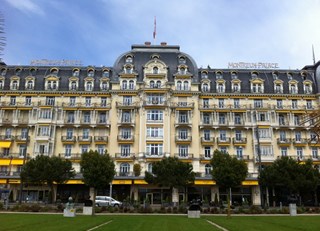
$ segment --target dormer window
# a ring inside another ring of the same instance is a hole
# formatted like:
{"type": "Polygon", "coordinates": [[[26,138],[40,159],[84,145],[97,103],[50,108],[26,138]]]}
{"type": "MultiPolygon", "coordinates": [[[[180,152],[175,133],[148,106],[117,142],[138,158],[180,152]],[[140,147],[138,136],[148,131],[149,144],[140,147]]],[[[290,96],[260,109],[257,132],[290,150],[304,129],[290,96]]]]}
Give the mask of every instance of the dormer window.
{"type": "Polygon", "coordinates": [[[75,81],[71,81],[70,84],[69,88],[71,89],[69,90],[77,90],[77,82],[75,81]]]}
{"type": "Polygon", "coordinates": [[[312,92],[312,88],[310,84],[306,84],[305,86],[304,84],[304,93],[307,94],[311,94],[312,92]]]}
{"type": "Polygon", "coordinates": [[[288,80],[292,80],[292,78],[293,78],[291,73],[287,73],[287,76],[288,80]]]}
{"type": "Polygon", "coordinates": [[[159,80],[155,82],[156,81],[151,80],[150,83],[150,88],[160,88],[161,86],[161,81],[159,80]]]}
{"type": "Polygon", "coordinates": [[[123,90],[127,89],[127,80],[123,80],[122,83],[122,88],[123,90]]]}
{"type": "Polygon", "coordinates": [[[236,72],[232,72],[231,75],[231,79],[237,79],[238,77],[236,72]]]}
{"type": "Polygon", "coordinates": [[[102,74],[103,77],[109,77],[109,71],[108,70],[104,70],[102,74]]]}
{"type": "Polygon", "coordinates": [[[186,61],[185,57],[181,56],[180,58],[179,56],[179,64],[185,64],[186,62],[186,61]]]}
{"type": "Polygon", "coordinates": [[[307,73],[305,72],[301,72],[301,76],[303,80],[306,80],[307,76],[307,73]]]}
{"type": "Polygon", "coordinates": [[[127,56],[125,61],[127,62],[125,63],[132,63],[133,61],[133,60],[132,56],[127,56]]]}
{"type": "Polygon", "coordinates": [[[2,80],[0,80],[0,89],[2,90],[4,87],[4,81],[2,80]]]}
{"type": "Polygon", "coordinates": [[[184,81],[183,84],[183,90],[187,91],[188,89],[189,91],[189,82],[188,81],[184,81]]]}
{"type": "Polygon", "coordinates": [[[185,75],[186,73],[186,68],[184,67],[180,67],[179,72],[181,75],[185,75]]]}
{"type": "Polygon", "coordinates": [[[87,72],[88,77],[93,77],[94,75],[94,70],[88,70],[88,74],[87,72]]]}
{"type": "Polygon", "coordinates": [[[15,75],[20,76],[22,69],[21,68],[17,68],[15,71],[15,75]]]}
{"type": "Polygon", "coordinates": [[[207,83],[203,83],[205,84],[202,84],[202,91],[205,92],[209,92],[209,85],[207,83]]]}
{"type": "Polygon", "coordinates": [[[26,83],[26,89],[28,90],[32,90],[33,88],[33,81],[32,80],[28,80],[26,83]]]}
{"type": "Polygon", "coordinates": [[[106,81],[102,81],[101,84],[101,90],[104,91],[108,90],[108,82],[106,81]]]}
{"type": "Polygon", "coordinates": [[[29,71],[31,76],[35,76],[36,72],[36,69],[35,68],[31,68],[30,71],[29,71]]]}
{"type": "Polygon", "coordinates": [[[252,86],[252,93],[263,93],[264,92],[264,88],[262,83],[253,83],[252,86]]]}
{"type": "Polygon", "coordinates": [[[79,76],[80,71],[77,69],[75,69],[72,74],[72,76],[77,77],[79,76]]]}
{"type": "Polygon", "coordinates": [[[49,80],[48,82],[47,80],[47,89],[50,90],[56,90],[57,88],[57,81],[53,80],[49,80]]]}
{"type": "Polygon", "coordinates": [[[7,72],[7,70],[5,69],[1,69],[1,76],[5,76],[7,72]]]}
{"type": "Polygon", "coordinates": [[[225,91],[225,85],[221,83],[220,82],[217,86],[217,92],[220,93],[224,93],[225,91]]]}
{"type": "Polygon", "coordinates": [[[278,74],[275,72],[272,73],[273,80],[277,80],[278,78],[278,74]]]}
{"type": "Polygon", "coordinates": [[[11,83],[11,90],[17,90],[19,86],[19,85],[17,80],[13,80],[11,83]]]}
{"type": "Polygon", "coordinates": [[[298,92],[298,90],[296,84],[290,84],[290,89],[289,90],[291,94],[297,94],[298,92]]]}
{"type": "Polygon", "coordinates": [[[125,71],[126,74],[132,74],[132,67],[130,66],[126,66],[125,71]]]}
{"type": "Polygon", "coordinates": [[[216,75],[216,79],[222,79],[223,77],[222,73],[221,72],[217,72],[216,75]]]}
{"type": "Polygon", "coordinates": [[[232,89],[233,92],[240,92],[240,84],[238,83],[234,83],[232,89]]]}
{"type": "Polygon", "coordinates": [[[201,75],[202,80],[203,79],[207,79],[208,77],[208,76],[207,72],[202,72],[201,75]]]}
{"type": "Polygon", "coordinates": [[[159,74],[159,70],[158,67],[153,67],[153,74],[159,74]]]}
{"type": "Polygon", "coordinates": [[[50,71],[50,74],[55,75],[59,74],[58,73],[58,69],[54,68],[53,67],[50,71]]]}
{"type": "Polygon", "coordinates": [[[93,82],[91,81],[87,81],[85,85],[86,85],[85,88],[86,91],[92,91],[93,89],[93,82]]]}
{"type": "Polygon", "coordinates": [[[283,93],[282,85],[280,84],[275,84],[275,93],[283,93]]]}
{"type": "Polygon", "coordinates": [[[134,82],[135,81],[131,80],[129,82],[129,89],[132,90],[134,89],[134,82]]]}
{"type": "Polygon", "coordinates": [[[251,74],[251,78],[254,79],[258,78],[258,73],[256,72],[252,72],[251,74]]]}
{"type": "Polygon", "coordinates": [[[182,90],[182,82],[181,81],[177,81],[177,85],[176,86],[177,90],[182,90]]]}

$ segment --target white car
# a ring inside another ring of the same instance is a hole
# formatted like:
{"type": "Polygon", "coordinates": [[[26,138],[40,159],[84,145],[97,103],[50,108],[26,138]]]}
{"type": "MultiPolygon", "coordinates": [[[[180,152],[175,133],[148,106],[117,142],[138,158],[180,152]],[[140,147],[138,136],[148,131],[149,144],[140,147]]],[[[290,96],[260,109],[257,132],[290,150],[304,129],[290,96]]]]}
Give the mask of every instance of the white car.
{"type": "Polygon", "coordinates": [[[96,206],[100,207],[103,206],[109,206],[118,207],[122,205],[122,202],[116,200],[108,196],[96,196],[96,201],[95,199],[96,206]]]}

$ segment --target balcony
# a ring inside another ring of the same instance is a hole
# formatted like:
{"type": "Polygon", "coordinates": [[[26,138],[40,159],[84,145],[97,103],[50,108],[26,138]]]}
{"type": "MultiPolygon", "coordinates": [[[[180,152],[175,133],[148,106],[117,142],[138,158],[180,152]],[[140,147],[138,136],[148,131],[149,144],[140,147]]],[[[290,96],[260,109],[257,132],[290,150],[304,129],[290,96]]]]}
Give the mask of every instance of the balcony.
{"type": "Polygon", "coordinates": [[[26,158],[29,159],[30,156],[29,153],[13,153],[9,152],[11,153],[0,153],[0,158],[7,159],[11,159],[16,158],[16,159],[20,158],[18,159],[23,159],[25,156],[26,154],[26,158]]]}
{"type": "Polygon", "coordinates": [[[176,143],[190,143],[192,140],[192,136],[176,136],[175,139],[176,143]]]}
{"type": "Polygon", "coordinates": [[[14,136],[10,135],[0,135],[0,141],[13,141],[14,140],[14,136]]]}
{"type": "Polygon", "coordinates": [[[157,100],[153,99],[155,100],[147,100],[143,102],[143,106],[145,107],[152,106],[160,107],[158,106],[167,106],[167,101],[165,101],[162,99],[155,99],[157,100]]]}
{"type": "Polygon", "coordinates": [[[238,159],[238,160],[242,160],[249,161],[250,160],[250,156],[248,155],[231,155],[229,156],[234,157],[238,159]]]}
{"type": "Polygon", "coordinates": [[[135,158],[135,153],[130,153],[124,152],[122,153],[115,153],[115,159],[119,161],[120,160],[125,160],[127,161],[136,159],[135,158]]]}
{"type": "Polygon", "coordinates": [[[123,109],[134,109],[138,107],[139,107],[139,103],[137,102],[121,102],[123,103],[119,102],[116,102],[116,108],[123,109]]]}
{"type": "Polygon", "coordinates": [[[162,141],[164,137],[159,135],[157,136],[148,136],[147,135],[146,140],[151,141],[162,141]]]}
{"type": "Polygon", "coordinates": [[[116,176],[121,177],[133,177],[134,176],[133,172],[118,172],[117,171],[116,176]]]}
{"type": "Polygon", "coordinates": [[[59,157],[64,159],[75,160],[79,160],[81,159],[81,155],[83,154],[80,153],[59,153],[59,157]]]}
{"type": "Polygon", "coordinates": [[[30,141],[30,136],[22,136],[20,135],[15,137],[15,141],[18,143],[26,143],[30,141]]]}
{"type": "Polygon", "coordinates": [[[108,136],[94,136],[94,140],[96,144],[106,144],[108,141],[108,136]]]}
{"type": "Polygon", "coordinates": [[[134,141],[134,136],[132,135],[118,135],[117,138],[118,142],[123,143],[133,143],[134,141]]]}
{"type": "Polygon", "coordinates": [[[308,144],[308,139],[302,138],[300,139],[293,139],[293,145],[296,146],[304,146],[308,144]]]}
{"type": "Polygon", "coordinates": [[[231,144],[231,140],[230,137],[227,137],[223,138],[217,138],[217,141],[218,145],[230,145],[231,144]]]}
{"type": "Polygon", "coordinates": [[[315,137],[308,140],[309,145],[314,146],[319,146],[320,144],[320,139],[319,141],[318,137],[315,137]]]}
{"type": "Polygon", "coordinates": [[[206,145],[212,144],[210,145],[214,144],[215,140],[215,138],[213,137],[201,137],[201,144],[206,145]]]}
{"type": "Polygon", "coordinates": [[[174,102],[172,103],[171,104],[171,108],[174,108],[179,110],[180,109],[184,108],[193,109],[194,107],[194,103],[188,102],[174,102]]]}
{"type": "Polygon", "coordinates": [[[62,136],[61,139],[62,142],[65,143],[71,144],[76,142],[76,136],[62,136]]]}
{"type": "Polygon", "coordinates": [[[161,152],[153,153],[149,152],[145,152],[144,154],[143,152],[144,158],[151,159],[160,159],[165,157],[165,153],[161,152]]]}
{"type": "Polygon", "coordinates": [[[200,160],[209,160],[210,161],[213,156],[213,154],[209,153],[211,154],[200,154],[200,160]]]}
{"type": "Polygon", "coordinates": [[[287,138],[277,138],[277,144],[280,146],[290,146],[291,144],[291,139],[287,138]]]}
{"type": "Polygon", "coordinates": [[[191,126],[192,124],[190,119],[188,118],[178,118],[175,122],[175,126],[191,126]]]}
{"type": "Polygon", "coordinates": [[[246,145],[247,143],[247,138],[233,138],[233,144],[236,145],[246,145]]]}
{"type": "Polygon", "coordinates": [[[49,141],[51,138],[49,134],[37,134],[36,138],[34,138],[38,141],[49,141]]]}
{"type": "Polygon", "coordinates": [[[78,142],[81,144],[90,144],[92,141],[92,137],[90,136],[78,136],[78,142]]]}
{"type": "Polygon", "coordinates": [[[212,127],[213,125],[213,119],[209,118],[202,118],[202,120],[200,122],[200,126],[203,127],[212,127]]]}
{"type": "Polygon", "coordinates": [[[175,153],[174,156],[175,157],[179,159],[180,160],[187,160],[188,162],[193,160],[193,154],[187,153],[175,153]]]}

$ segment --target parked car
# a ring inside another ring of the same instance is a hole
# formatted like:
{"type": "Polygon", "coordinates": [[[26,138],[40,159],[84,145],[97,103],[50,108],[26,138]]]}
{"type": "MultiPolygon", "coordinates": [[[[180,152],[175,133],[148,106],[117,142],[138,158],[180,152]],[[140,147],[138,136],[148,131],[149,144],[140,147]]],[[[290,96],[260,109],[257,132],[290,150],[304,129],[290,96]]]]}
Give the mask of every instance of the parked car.
{"type": "Polygon", "coordinates": [[[100,207],[103,206],[109,206],[118,207],[122,205],[122,202],[116,200],[108,196],[96,196],[96,201],[95,199],[96,206],[100,207]]]}

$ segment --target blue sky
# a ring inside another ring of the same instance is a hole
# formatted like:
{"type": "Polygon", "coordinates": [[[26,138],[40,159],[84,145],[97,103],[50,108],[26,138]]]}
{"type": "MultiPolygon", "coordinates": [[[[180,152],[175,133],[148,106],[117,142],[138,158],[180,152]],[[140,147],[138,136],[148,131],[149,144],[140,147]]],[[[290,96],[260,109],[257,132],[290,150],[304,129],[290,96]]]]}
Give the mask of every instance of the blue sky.
{"type": "Polygon", "coordinates": [[[320,60],[320,0],[195,0],[57,0],[1,0],[0,9],[5,18],[5,30],[7,42],[2,58],[8,65],[23,64],[30,64],[31,60],[40,59],[60,59],[81,60],[83,65],[106,66],[112,66],[119,55],[130,50],[132,44],[142,44],[147,41],[157,44],[164,41],[171,45],[180,45],[180,50],[192,56],[199,67],[209,65],[215,68],[227,68],[229,62],[277,62],[281,68],[285,69],[289,68],[296,69],[313,63],[312,56],[312,44],[314,45],[316,60],[320,60]],[[155,42],[152,37],[155,15],[157,23],[156,30],[157,34],[155,42]]]}

